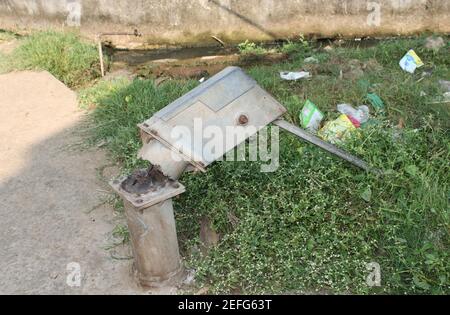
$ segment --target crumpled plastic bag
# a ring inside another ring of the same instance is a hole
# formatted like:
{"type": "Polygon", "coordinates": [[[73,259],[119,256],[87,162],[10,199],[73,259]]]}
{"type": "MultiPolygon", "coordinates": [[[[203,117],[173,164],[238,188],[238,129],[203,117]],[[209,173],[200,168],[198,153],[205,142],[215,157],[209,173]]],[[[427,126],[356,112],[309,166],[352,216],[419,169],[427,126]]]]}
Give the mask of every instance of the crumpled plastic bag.
{"type": "Polygon", "coordinates": [[[284,80],[292,81],[296,81],[302,79],[307,79],[311,77],[310,73],[308,72],[300,71],[302,72],[280,72],[280,77],[284,80]]]}
{"type": "Polygon", "coordinates": [[[351,121],[355,123],[358,128],[369,120],[370,116],[370,111],[368,107],[369,106],[364,105],[360,106],[356,109],[352,106],[348,104],[341,104],[337,106],[338,111],[343,114],[347,115],[351,121]]]}

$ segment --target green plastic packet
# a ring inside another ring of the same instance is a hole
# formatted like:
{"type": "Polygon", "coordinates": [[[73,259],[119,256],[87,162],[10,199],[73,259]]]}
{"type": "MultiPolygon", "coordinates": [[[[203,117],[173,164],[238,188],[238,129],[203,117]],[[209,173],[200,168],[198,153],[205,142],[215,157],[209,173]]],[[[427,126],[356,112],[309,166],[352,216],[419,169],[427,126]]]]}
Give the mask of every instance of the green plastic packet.
{"type": "Polygon", "coordinates": [[[324,114],[320,111],[316,105],[309,100],[307,100],[300,114],[300,120],[302,127],[306,129],[311,132],[315,133],[319,130],[320,126],[321,123],[324,118],[324,114]]]}
{"type": "Polygon", "coordinates": [[[378,112],[384,112],[385,108],[385,105],[383,101],[377,94],[373,93],[369,93],[368,95],[367,93],[367,98],[371,104],[375,109],[378,112]]]}

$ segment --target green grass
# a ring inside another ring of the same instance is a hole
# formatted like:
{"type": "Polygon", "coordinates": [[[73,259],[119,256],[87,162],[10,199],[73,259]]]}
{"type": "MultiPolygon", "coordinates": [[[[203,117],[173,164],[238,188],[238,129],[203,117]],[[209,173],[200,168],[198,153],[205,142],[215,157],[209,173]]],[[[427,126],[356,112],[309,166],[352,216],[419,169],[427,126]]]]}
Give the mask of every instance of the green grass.
{"type": "MultiPolygon", "coordinates": [[[[280,167],[276,173],[260,173],[260,162],[215,162],[205,174],[185,174],[181,180],[188,191],[175,201],[178,235],[187,266],[196,270],[198,287],[209,285],[212,293],[285,293],[312,292],[376,294],[387,293],[450,294],[450,220],[449,203],[450,193],[449,174],[450,148],[448,104],[428,104],[443,95],[437,83],[439,79],[450,78],[450,57],[448,46],[436,54],[422,49],[422,38],[385,41],[374,47],[364,49],[340,48],[325,52],[312,48],[292,49],[290,62],[248,69],[250,74],[288,108],[287,119],[298,124],[298,114],[307,98],[312,99],[331,119],[337,116],[336,105],[343,102],[359,105],[365,102],[367,91],[377,92],[386,102],[386,114],[375,116],[379,124],[361,131],[361,135],[345,143],[346,149],[387,172],[381,177],[365,173],[315,147],[300,142],[294,137],[282,132],[280,167]],[[412,47],[435,72],[418,83],[422,69],[412,76],[399,69],[398,60],[412,47]],[[219,245],[203,257],[198,249],[200,224],[202,216],[208,216],[222,237],[219,245]],[[294,70],[309,66],[313,76],[312,81],[286,82],[279,78],[279,70],[294,70]],[[381,265],[382,287],[370,289],[366,284],[366,263],[377,262],[381,265]],[[352,58],[368,64],[359,78],[340,79],[340,69],[351,71],[352,58]],[[321,61],[318,65],[304,66],[303,59],[312,55],[321,61]],[[401,117],[405,122],[405,129],[395,127],[401,117]],[[230,212],[235,222],[230,222],[230,212]],[[428,95],[420,96],[422,90],[428,95]]],[[[93,142],[106,141],[114,159],[121,162],[126,172],[146,163],[136,159],[136,154],[141,145],[136,125],[195,86],[196,82],[171,81],[158,87],[150,80],[136,80],[107,93],[100,93],[94,89],[85,91],[100,95],[90,99],[98,105],[92,114],[94,126],[93,142]]]]}
{"type": "Polygon", "coordinates": [[[83,41],[79,36],[73,33],[64,33],[52,31],[45,31],[32,34],[22,40],[21,44],[12,54],[5,58],[9,65],[7,70],[16,69],[27,69],[46,70],[70,87],[80,87],[100,76],[98,53],[94,45],[83,41]]]}
{"type": "Polygon", "coordinates": [[[124,78],[118,78],[111,81],[100,81],[88,88],[82,89],[78,92],[78,96],[80,107],[84,109],[93,109],[97,104],[97,100],[102,99],[110,95],[114,94],[132,83],[128,79],[124,78]]]}
{"type": "Polygon", "coordinates": [[[237,48],[238,48],[240,54],[245,55],[253,55],[260,56],[268,53],[270,51],[268,50],[262,46],[247,40],[245,42],[238,44],[237,48]]]}

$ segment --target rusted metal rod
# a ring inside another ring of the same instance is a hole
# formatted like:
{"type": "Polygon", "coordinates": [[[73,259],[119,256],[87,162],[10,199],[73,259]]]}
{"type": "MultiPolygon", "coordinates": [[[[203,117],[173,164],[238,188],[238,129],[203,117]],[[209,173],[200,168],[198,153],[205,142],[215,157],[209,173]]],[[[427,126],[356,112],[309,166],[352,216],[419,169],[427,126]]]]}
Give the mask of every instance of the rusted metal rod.
{"type": "Polygon", "coordinates": [[[370,166],[364,161],[358,157],[354,156],[330,143],[326,142],[302,129],[284,120],[280,119],[273,122],[275,125],[295,135],[300,138],[325,150],[347,161],[356,166],[369,172],[374,172],[380,175],[381,171],[370,166]]]}

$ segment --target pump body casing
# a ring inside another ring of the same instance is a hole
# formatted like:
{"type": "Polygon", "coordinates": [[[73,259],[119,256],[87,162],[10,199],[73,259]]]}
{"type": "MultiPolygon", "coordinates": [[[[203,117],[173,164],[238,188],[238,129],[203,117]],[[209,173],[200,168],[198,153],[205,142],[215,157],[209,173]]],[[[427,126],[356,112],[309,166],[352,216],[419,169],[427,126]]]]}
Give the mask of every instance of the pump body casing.
{"type": "Polygon", "coordinates": [[[140,151],[139,156],[155,165],[159,165],[164,173],[173,178],[178,178],[181,170],[189,164],[201,171],[205,171],[206,167],[284,114],[286,109],[242,70],[237,67],[229,67],[202,84],[155,114],[151,118],[139,125],[144,144],[140,151]],[[215,131],[220,136],[213,138],[210,133],[215,131]],[[212,146],[215,150],[206,150],[212,146]]]}

